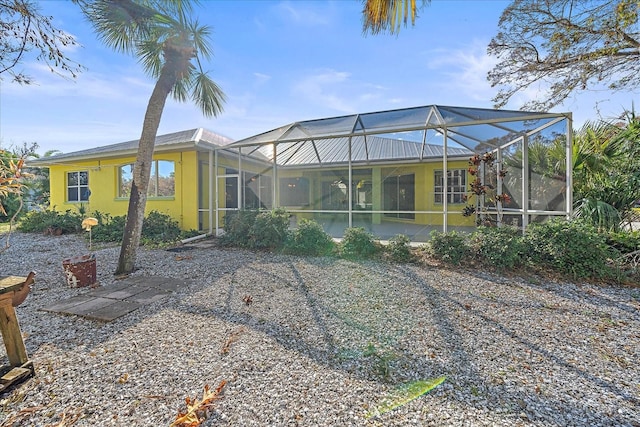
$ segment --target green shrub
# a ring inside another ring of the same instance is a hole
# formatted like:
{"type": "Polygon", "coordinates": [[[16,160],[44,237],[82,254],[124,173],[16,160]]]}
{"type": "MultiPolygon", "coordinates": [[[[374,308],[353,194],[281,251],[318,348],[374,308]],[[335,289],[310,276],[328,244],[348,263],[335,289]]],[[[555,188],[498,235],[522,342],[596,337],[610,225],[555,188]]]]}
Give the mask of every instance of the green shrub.
{"type": "Polygon", "coordinates": [[[98,221],[98,225],[92,227],[91,234],[92,240],[95,242],[121,242],[123,236],[126,218],[126,216],[121,216],[111,217],[109,214],[96,211],[92,214],[98,221]]]}
{"type": "Polygon", "coordinates": [[[640,250],[640,231],[621,231],[619,232],[612,232],[607,234],[606,238],[607,244],[617,250],[623,254],[630,253],[635,251],[640,250]]]}
{"type": "Polygon", "coordinates": [[[289,217],[287,213],[282,208],[269,211],[262,211],[257,214],[249,232],[249,247],[256,249],[270,249],[281,248],[284,244],[288,237],[289,217]]]}
{"type": "Polygon", "coordinates": [[[434,230],[430,233],[430,240],[426,247],[428,253],[437,259],[444,261],[448,263],[457,265],[465,258],[469,255],[470,251],[466,241],[466,235],[453,231],[446,233],[434,230]]]}
{"type": "Polygon", "coordinates": [[[174,242],[180,239],[181,233],[178,222],[172,219],[169,215],[161,213],[157,211],[151,211],[147,217],[143,221],[141,241],[144,245],[174,242]]]}
{"type": "Polygon", "coordinates": [[[530,260],[537,266],[548,267],[559,273],[570,276],[576,279],[589,278],[600,279],[613,278],[616,274],[615,269],[608,264],[608,260],[617,256],[616,251],[607,245],[605,235],[599,233],[591,226],[575,221],[554,220],[541,223],[530,224],[525,233],[525,241],[530,260]]]}
{"type": "Polygon", "coordinates": [[[343,239],[340,245],[340,252],[343,257],[348,258],[370,258],[378,252],[379,248],[375,241],[374,237],[363,228],[361,227],[346,228],[343,239]]]}
{"type": "Polygon", "coordinates": [[[259,211],[255,210],[242,210],[238,211],[231,211],[226,213],[223,227],[225,234],[220,237],[220,244],[223,246],[248,247],[250,246],[250,231],[252,228],[259,211]]]}
{"type": "Polygon", "coordinates": [[[0,212],[0,222],[9,222],[16,214],[16,220],[18,220],[25,215],[27,209],[21,201],[21,196],[16,194],[12,194],[10,193],[0,201],[0,203],[4,209],[4,213],[0,212]]]}
{"type": "Polygon", "coordinates": [[[282,208],[270,211],[244,210],[229,212],[225,215],[224,235],[220,237],[220,244],[223,246],[229,246],[258,249],[277,248],[282,247],[287,239],[289,222],[288,215],[282,208]]]}
{"type": "Polygon", "coordinates": [[[79,213],[75,213],[68,210],[64,213],[60,213],[54,210],[44,210],[42,211],[30,211],[21,219],[17,228],[24,232],[45,232],[51,229],[59,229],[63,233],[75,233],[81,231],[81,223],[83,219],[79,213]]]}
{"type": "Polygon", "coordinates": [[[285,244],[284,252],[291,254],[313,256],[321,256],[330,254],[335,249],[335,244],[332,239],[316,221],[302,218],[299,223],[297,229],[291,233],[285,244]]]}
{"type": "MultiPolygon", "coordinates": [[[[141,243],[145,245],[160,245],[174,242],[180,239],[194,236],[201,233],[194,230],[184,231],[180,230],[177,222],[172,219],[169,215],[163,214],[153,210],[143,221],[143,226],[141,239],[141,243]]],[[[94,242],[121,242],[126,224],[126,215],[112,217],[110,214],[96,211],[91,215],[98,220],[98,225],[94,226],[91,231],[91,237],[94,242]]],[[[85,238],[90,238],[87,233],[85,238]]]]}
{"type": "Polygon", "coordinates": [[[411,252],[410,240],[408,236],[401,234],[399,234],[392,237],[389,241],[389,243],[386,248],[386,252],[390,257],[392,261],[400,263],[409,263],[415,261],[415,257],[412,251],[411,252]]]}
{"type": "Polygon", "coordinates": [[[472,253],[481,261],[494,267],[511,269],[526,263],[526,248],[522,231],[516,227],[508,226],[500,227],[479,227],[469,238],[468,245],[472,253]]]}

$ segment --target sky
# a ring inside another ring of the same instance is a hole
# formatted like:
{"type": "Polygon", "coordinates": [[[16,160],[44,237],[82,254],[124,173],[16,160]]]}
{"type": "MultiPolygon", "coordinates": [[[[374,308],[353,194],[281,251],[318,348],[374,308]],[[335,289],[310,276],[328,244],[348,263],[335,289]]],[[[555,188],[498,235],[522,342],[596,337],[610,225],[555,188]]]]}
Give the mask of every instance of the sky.
{"type": "MultiPolygon", "coordinates": [[[[282,1],[260,0],[203,0],[194,13],[200,23],[211,26],[214,57],[202,66],[227,95],[224,110],[218,117],[205,118],[191,102],[181,103],[168,99],[157,134],[163,134],[201,127],[236,140],[264,132],[297,121],[426,105],[442,105],[490,108],[497,90],[489,85],[485,76],[497,61],[486,54],[486,46],[496,33],[499,17],[509,2],[500,0],[434,0],[420,14],[415,25],[403,28],[398,35],[383,34],[374,36],[362,34],[362,3],[358,0],[296,0],[282,1]]],[[[27,55],[20,67],[37,82],[32,85],[18,85],[6,77],[0,83],[0,147],[8,148],[34,142],[39,145],[38,154],[54,149],[66,153],[140,138],[145,110],[155,81],[146,75],[136,58],[111,50],[100,42],[76,6],[67,1],[40,0],[41,13],[52,16],[55,26],[73,35],[81,46],[66,51],[67,56],[87,68],[74,80],[65,79],[50,72],[46,65],[27,55]]],[[[552,112],[572,112],[576,129],[587,120],[610,119],[619,116],[639,98],[637,93],[611,93],[605,90],[594,90],[574,95],[552,112]]],[[[505,108],[516,109],[540,93],[530,88],[513,98],[505,108]]]]}

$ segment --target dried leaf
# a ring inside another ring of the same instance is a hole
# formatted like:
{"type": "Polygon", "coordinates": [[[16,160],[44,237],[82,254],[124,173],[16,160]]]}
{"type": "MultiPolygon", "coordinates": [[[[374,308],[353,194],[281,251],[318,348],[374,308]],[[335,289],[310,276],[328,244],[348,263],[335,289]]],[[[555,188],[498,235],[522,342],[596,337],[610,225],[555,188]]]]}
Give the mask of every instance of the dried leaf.
{"type": "Polygon", "coordinates": [[[220,393],[227,382],[223,379],[215,390],[211,391],[208,385],[205,385],[202,400],[192,400],[188,397],[185,398],[187,408],[186,412],[179,412],[174,422],[169,427],[196,427],[206,420],[206,412],[209,407],[211,407],[214,401],[220,398],[220,393]]]}
{"type": "Polygon", "coordinates": [[[241,327],[231,332],[229,336],[223,345],[220,351],[220,354],[226,354],[229,352],[230,346],[233,342],[237,341],[241,333],[242,333],[246,330],[245,329],[241,327]]]}

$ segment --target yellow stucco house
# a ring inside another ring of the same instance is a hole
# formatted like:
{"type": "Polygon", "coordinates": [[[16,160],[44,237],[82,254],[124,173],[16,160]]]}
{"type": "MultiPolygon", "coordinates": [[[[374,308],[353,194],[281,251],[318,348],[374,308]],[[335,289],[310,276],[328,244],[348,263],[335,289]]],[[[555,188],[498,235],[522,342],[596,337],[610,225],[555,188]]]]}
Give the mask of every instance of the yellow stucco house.
{"type": "MultiPolygon", "coordinates": [[[[478,212],[521,226],[553,216],[568,215],[571,208],[570,115],[436,106],[410,108],[298,122],[236,142],[203,128],[157,136],[147,208],[168,214],[184,229],[193,229],[214,234],[223,227],[225,215],[239,209],[267,209],[282,207],[290,213],[293,227],[301,217],[317,220],[329,234],[339,238],[347,227],[362,226],[382,239],[403,233],[415,241],[426,241],[431,230],[470,229],[476,225],[478,212]],[[476,182],[491,193],[508,195],[508,201],[467,200],[470,190],[476,182]],[[470,169],[469,161],[475,155],[487,154],[494,160],[476,171],[470,169]],[[561,157],[559,170],[549,170],[548,162],[540,161],[541,151],[561,157]],[[462,210],[475,203],[477,215],[463,216],[462,210]],[[536,158],[527,154],[535,150],[536,158]]],[[[62,211],[83,205],[89,213],[96,210],[116,216],[126,213],[137,140],[59,155],[33,162],[34,166],[49,166],[51,182],[51,206],[62,211]]]]}
{"type": "MultiPolygon", "coordinates": [[[[125,215],[127,211],[133,164],[137,152],[138,140],[125,142],[48,157],[30,163],[34,166],[46,165],[50,171],[50,204],[53,209],[64,212],[69,209],[75,210],[82,206],[89,212],[99,211],[114,216],[125,215]]],[[[203,165],[207,162],[210,153],[217,147],[230,143],[231,139],[200,128],[158,136],[156,140],[147,205],[147,212],[154,210],[169,215],[177,221],[183,230],[202,229],[199,217],[200,205],[204,203],[200,189],[207,187],[201,182],[203,165]]]]}

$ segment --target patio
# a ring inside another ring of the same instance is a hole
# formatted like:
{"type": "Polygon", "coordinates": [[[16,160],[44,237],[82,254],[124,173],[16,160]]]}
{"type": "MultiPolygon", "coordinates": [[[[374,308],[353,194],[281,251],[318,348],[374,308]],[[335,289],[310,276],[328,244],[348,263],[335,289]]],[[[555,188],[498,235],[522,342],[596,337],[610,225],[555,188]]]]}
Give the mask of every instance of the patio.
{"type": "Polygon", "coordinates": [[[200,214],[202,228],[211,232],[222,227],[226,212],[244,209],[264,209],[283,208],[297,218],[315,219],[334,237],[342,236],[346,227],[362,226],[382,239],[401,233],[416,241],[426,241],[431,230],[468,230],[488,220],[497,225],[504,223],[525,227],[531,222],[553,217],[570,215],[572,207],[571,115],[430,105],[418,107],[297,122],[217,148],[200,163],[210,185],[208,197],[201,197],[200,214]],[[462,214],[465,210],[475,212],[467,217],[462,214]]]}

